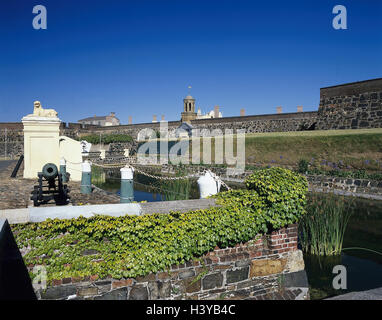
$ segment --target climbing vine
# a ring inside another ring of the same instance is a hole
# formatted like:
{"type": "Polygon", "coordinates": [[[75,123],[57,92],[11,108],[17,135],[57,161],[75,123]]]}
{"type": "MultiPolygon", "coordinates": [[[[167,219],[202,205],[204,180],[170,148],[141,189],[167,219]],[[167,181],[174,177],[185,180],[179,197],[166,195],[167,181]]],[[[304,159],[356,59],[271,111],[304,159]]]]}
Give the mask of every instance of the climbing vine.
{"type": "Polygon", "coordinates": [[[251,240],[259,233],[265,233],[274,228],[278,228],[298,221],[305,211],[303,204],[306,190],[304,180],[294,174],[279,171],[275,172],[263,172],[260,179],[274,179],[272,188],[256,183],[256,176],[248,178],[248,189],[223,192],[217,195],[218,207],[184,213],[176,212],[138,216],[127,216],[119,217],[101,216],[62,220],[48,220],[43,222],[12,226],[18,246],[23,251],[26,265],[46,265],[48,281],[70,277],[83,277],[97,274],[100,279],[110,276],[117,279],[137,276],[168,269],[172,264],[183,263],[202,255],[218,246],[222,248],[251,240]],[[276,182],[278,174],[281,181],[276,182]],[[300,180],[301,186],[295,183],[300,180]]]}

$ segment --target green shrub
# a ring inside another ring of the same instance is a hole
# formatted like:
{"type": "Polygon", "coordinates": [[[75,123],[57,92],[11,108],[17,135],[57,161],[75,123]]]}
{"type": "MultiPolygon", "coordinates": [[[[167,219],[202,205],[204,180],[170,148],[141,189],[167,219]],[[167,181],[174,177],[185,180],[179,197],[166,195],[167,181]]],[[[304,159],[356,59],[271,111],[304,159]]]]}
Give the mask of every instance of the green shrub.
{"type": "Polygon", "coordinates": [[[102,216],[64,220],[50,220],[40,223],[12,226],[19,249],[29,247],[30,251],[24,255],[25,264],[44,264],[47,269],[48,280],[57,279],[74,276],[87,276],[96,274],[103,278],[110,275],[114,278],[133,277],[168,269],[172,264],[183,263],[212,250],[215,246],[226,247],[251,240],[257,235],[298,221],[304,212],[304,207],[299,204],[304,202],[303,191],[303,180],[297,175],[287,171],[277,171],[273,168],[263,172],[263,177],[274,177],[271,190],[259,184],[253,176],[249,181],[251,186],[256,186],[260,193],[255,190],[238,190],[223,192],[217,195],[217,202],[221,206],[184,213],[176,212],[161,214],[116,217],[102,216]],[[95,255],[84,255],[84,249],[95,249],[95,255]],[[272,189],[282,192],[271,197],[272,189]],[[298,183],[302,184],[299,191],[293,190],[298,183]],[[275,210],[281,210],[279,215],[275,210]]]}
{"type": "Polygon", "coordinates": [[[248,176],[245,182],[247,189],[255,191],[259,198],[267,208],[266,213],[268,217],[268,222],[274,227],[278,228],[289,223],[295,219],[297,214],[298,218],[305,213],[306,198],[306,194],[308,190],[308,186],[307,179],[303,176],[290,170],[277,167],[272,168],[256,170],[252,175],[248,176]]]}

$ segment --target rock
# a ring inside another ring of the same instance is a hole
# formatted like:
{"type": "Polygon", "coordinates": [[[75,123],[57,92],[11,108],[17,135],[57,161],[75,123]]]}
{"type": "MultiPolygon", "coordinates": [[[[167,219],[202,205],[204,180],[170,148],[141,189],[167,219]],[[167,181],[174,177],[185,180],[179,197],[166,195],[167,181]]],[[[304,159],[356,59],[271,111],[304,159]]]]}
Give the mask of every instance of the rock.
{"type": "Polygon", "coordinates": [[[290,272],[294,272],[302,270],[304,270],[305,267],[303,258],[303,254],[301,250],[297,250],[289,253],[285,267],[285,269],[289,271],[290,272]]]}
{"type": "Polygon", "coordinates": [[[228,270],[226,276],[226,280],[227,284],[242,281],[248,279],[249,266],[244,268],[239,268],[235,270],[228,270]]]}
{"type": "Polygon", "coordinates": [[[281,273],[283,271],[287,261],[286,259],[279,259],[275,260],[269,259],[261,259],[259,260],[253,260],[251,264],[250,274],[250,278],[257,276],[266,276],[268,275],[281,273]]]}
{"type": "Polygon", "coordinates": [[[223,275],[220,273],[216,273],[214,274],[210,274],[206,276],[202,279],[202,284],[203,290],[205,290],[212,289],[217,287],[221,287],[223,283],[223,275]]]}
{"type": "Polygon", "coordinates": [[[147,287],[144,286],[140,287],[136,286],[132,288],[129,295],[129,300],[148,300],[148,292],[147,287]]]}
{"type": "Polygon", "coordinates": [[[94,297],[94,300],[126,300],[127,298],[127,289],[125,286],[124,288],[120,288],[115,290],[113,290],[104,294],[103,295],[94,297]]]}

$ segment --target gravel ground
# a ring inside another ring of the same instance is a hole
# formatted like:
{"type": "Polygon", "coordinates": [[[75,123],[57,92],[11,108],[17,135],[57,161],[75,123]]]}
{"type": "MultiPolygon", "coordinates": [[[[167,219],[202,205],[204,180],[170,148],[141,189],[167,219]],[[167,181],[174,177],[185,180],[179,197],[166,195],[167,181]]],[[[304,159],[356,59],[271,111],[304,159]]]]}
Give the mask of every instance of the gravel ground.
{"type": "MultiPolygon", "coordinates": [[[[30,199],[30,194],[33,189],[33,186],[38,184],[38,179],[22,179],[23,171],[23,164],[20,168],[16,178],[10,178],[10,176],[17,162],[18,161],[0,161],[0,210],[4,209],[25,208],[29,206],[33,206],[33,203],[30,199]]],[[[80,193],[80,182],[69,181],[68,186],[70,190],[70,203],[73,205],[102,204],[119,203],[120,201],[118,196],[107,192],[98,188],[94,187],[92,195],[84,195],[80,193]]],[[[55,206],[54,200],[53,202],[43,206],[55,206]]]]}

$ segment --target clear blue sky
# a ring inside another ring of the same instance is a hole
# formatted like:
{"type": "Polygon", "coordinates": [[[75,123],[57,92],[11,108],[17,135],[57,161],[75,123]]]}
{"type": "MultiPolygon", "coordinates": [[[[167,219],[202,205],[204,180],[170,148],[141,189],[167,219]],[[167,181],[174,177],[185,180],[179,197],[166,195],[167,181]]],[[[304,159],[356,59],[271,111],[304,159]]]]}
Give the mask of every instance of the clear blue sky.
{"type": "Polygon", "coordinates": [[[261,1],[163,0],[148,1],[84,0],[46,1],[2,0],[0,9],[0,121],[18,121],[33,110],[33,100],[40,100],[45,108],[56,108],[62,121],[73,122],[88,116],[103,115],[115,110],[122,123],[127,123],[130,114],[135,122],[151,122],[153,114],[164,115],[167,120],[179,120],[183,105],[182,99],[187,95],[187,86],[192,85],[191,94],[197,99],[195,104],[205,112],[219,104],[224,116],[239,115],[240,109],[245,107],[247,115],[273,113],[280,104],[285,112],[295,112],[297,105],[303,105],[305,110],[316,110],[319,103],[319,88],[343,83],[382,77],[382,1],[378,0],[288,0],[261,1]],[[332,25],[332,8],[338,4],[346,5],[348,12],[348,30],[333,30],[332,25]],[[47,30],[34,30],[32,9],[37,3],[47,7],[47,30]]]}

